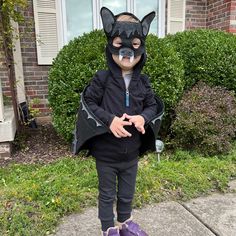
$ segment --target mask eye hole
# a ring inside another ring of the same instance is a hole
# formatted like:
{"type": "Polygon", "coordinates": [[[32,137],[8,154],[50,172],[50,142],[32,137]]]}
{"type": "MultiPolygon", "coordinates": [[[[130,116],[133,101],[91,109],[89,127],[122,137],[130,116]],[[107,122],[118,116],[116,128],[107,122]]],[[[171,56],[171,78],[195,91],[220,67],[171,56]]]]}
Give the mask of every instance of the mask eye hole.
{"type": "Polygon", "coordinates": [[[115,37],[113,40],[113,46],[118,48],[122,46],[122,41],[120,37],[115,37]]]}
{"type": "Polygon", "coordinates": [[[135,38],[132,40],[132,44],[133,48],[138,49],[139,48],[141,44],[141,40],[139,38],[135,38]]]}

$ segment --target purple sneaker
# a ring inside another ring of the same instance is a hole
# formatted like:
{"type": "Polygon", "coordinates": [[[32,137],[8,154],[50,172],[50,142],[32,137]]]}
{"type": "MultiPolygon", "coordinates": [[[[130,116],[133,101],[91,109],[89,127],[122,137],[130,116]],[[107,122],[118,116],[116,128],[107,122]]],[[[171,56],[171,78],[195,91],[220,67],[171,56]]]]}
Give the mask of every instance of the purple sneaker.
{"type": "Polygon", "coordinates": [[[102,233],[102,236],[120,236],[119,229],[118,227],[111,227],[107,229],[107,231],[102,233]]]}
{"type": "Polygon", "coordinates": [[[148,234],[141,229],[139,225],[135,223],[131,220],[129,220],[125,222],[121,225],[120,234],[120,236],[148,236],[148,234]]]}

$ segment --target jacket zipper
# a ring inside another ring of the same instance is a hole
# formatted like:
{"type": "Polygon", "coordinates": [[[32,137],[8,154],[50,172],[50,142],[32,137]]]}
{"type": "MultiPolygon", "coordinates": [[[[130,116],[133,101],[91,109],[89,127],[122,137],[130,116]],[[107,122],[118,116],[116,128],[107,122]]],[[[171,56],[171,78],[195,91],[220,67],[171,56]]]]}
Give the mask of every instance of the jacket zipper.
{"type": "MultiPolygon", "coordinates": [[[[130,82],[127,88],[126,87],[125,96],[125,107],[130,107],[130,99],[129,86],[133,77],[133,74],[130,81],[130,82]]],[[[125,82],[123,78],[124,83],[125,85],[125,82]]]]}
{"type": "Polygon", "coordinates": [[[130,100],[129,95],[129,91],[127,87],[126,89],[125,102],[126,107],[129,107],[130,103],[129,105],[130,101],[128,100],[130,100]]]}

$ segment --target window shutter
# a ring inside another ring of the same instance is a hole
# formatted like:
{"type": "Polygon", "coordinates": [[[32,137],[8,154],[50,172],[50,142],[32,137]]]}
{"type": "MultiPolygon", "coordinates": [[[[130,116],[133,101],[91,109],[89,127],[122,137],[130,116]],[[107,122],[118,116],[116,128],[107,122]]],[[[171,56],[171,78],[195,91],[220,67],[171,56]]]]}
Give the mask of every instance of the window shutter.
{"type": "Polygon", "coordinates": [[[52,60],[57,54],[59,50],[59,37],[57,16],[58,8],[57,10],[56,0],[33,0],[34,12],[35,26],[36,38],[37,50],[38,64],[43,65],[48,65],[52,64],[52,60]]]}
{"type": "Polygon", "coordinates": [[[175,34],[177,32],[184,31],[185,29],[185,0],[168,0],[168,10],[167,29],[167,33],[171,34],[175,34]]]}

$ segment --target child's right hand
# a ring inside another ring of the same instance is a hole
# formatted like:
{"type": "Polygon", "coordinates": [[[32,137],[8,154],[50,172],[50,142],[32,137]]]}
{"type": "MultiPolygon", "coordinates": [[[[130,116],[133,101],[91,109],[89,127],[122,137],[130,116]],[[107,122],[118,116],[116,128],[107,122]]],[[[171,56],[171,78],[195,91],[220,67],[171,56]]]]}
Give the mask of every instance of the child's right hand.
{"type": "Polygon", "coordinates": [[[126,130],[125,130],[123,126],[130,125],[132,125],[132,122],[126,121],[124,121],[126,117],[125,116],[124,114],[122,117],[119,117],[115,116],[111,123],[110,127],[109,127],[111,131],[114,135],[114,136],[118,138],[125,137],[131,137],[132,135],[126,130]]]}

